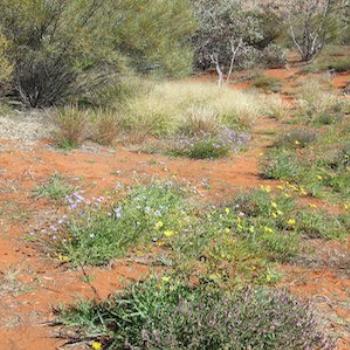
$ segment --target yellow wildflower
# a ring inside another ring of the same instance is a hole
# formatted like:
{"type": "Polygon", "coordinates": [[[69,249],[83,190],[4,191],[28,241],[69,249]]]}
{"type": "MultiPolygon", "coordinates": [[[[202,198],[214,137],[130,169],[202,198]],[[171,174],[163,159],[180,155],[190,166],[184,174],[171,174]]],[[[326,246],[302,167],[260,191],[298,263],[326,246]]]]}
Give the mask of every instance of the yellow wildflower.
{"type": "Polygon", "coordinates": [[[167,283],[171,282],[170,281],[170,277],[169,276],[166,276],[162,277],[162,282],[167,283]]]}
{"type": "Polygon", "coordinates": [[[280,185],[276,187],[280,190],[284,190],[284,186],[280,185]]]}
{"type": "Polygon", "coordinates": [[[275,202],[271,202],[271,206],[274,208],[277,208],[277,203],[275,202]]]}
{"type": "Polygon", "coordinates": [[[300,193],[303,195],[307,195],[308,194],[306,190],[302,187],[300,189],[300,193]]]}
{"type": "Polygon", "coordinates": [[[273,212],[272,215],[273,218],[277,218],[278,217],[277,213],[273,212]]]}
{"type": "Polygon", "coordinates": [[[284,215],[282,214],[284,213],[280,210],[277,210],[277,214],[280,216],[284,215]]]}
{"type": "Polygon", "coordinates": [[[226,208],[225,211],[227,215],[230,213],[230,209],[228,208],[226,208]]]}
{"type": "Polygon", "coordinates": [[[300,145],[300,142],[297,140],[295,140],[295,144],[298,145],[300,145]]]}
{"type": "Polygon", "coordinates": [[[162,221],[158,221],[155,225],[155,229],[159,230],[160,229],[164,226],[163,222],[162,221]]]}
{"type": "Polygon", "coordinates": [[[172,230],[165,230],[164,233],[165,237],[169,238],[175,235],[175,232],[172,230]]]}
{"type": "Polygon", "coordinates": [[[346,210],[350,209],[350,204],[344,204],[344,209],[346,210]]]}
{"type": "Polygon", "coordinates": [[[102,344],[100,342],[94,341],[93,343],[92,341],[91,348],[94,350],[102,350],[102,344]]]}
{"type": "Polygon", "coordinates": [[[323,177],[319,175],[317,177],[318,180],[323,180],[323,177]]]}
{"type": "Polygon", "coordinates": [[[268,227],[264,227],[264,231],[265,233],[272,234],[274,232],[273,229],[272,229],[268,227]]]}
{"type": "Polygon", "coordinates": [[[60,255],[59,254],[58,258],[61,262],[65,263],[70,261],[70,260],[68,256],[60,255]]]}
{"type": "Polygon", "coordinates": [[[249,228],[249,232],[252,233],[256,232],[255,231],[255,230],[254,226],[250,226],[249,228]]]}
{"type": "Polygon", "coordinates": [[[225,231],[225,233],[230,233],[230,229],[228,228],[226,228],[225,231]]]}
{"type": "Polygon", "coordinates": [[[291,226],[297,225],[296,224],[296,220],[294,219],[289,219],[288,221],[288,225],[291,226]]]}
{"type": "Polygon", "coordinates": [[[267,193],[270,193],[271,191],[271,187],[269,186],[262,186],[264,185],[260,186],[261,190],[267,193]]]}
{"type": "Polygon", "coordinates": [[[310,208],[317,208],[317,205],[313,204],[309,204],[310,208]]]}

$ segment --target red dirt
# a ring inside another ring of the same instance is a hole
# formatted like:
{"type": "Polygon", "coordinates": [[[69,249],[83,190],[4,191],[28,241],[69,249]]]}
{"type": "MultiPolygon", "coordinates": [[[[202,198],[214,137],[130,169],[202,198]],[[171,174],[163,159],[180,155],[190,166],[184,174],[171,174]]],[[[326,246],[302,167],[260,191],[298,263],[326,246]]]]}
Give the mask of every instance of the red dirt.
{"type": "Polygon", "coordinates": [[[349,72],[345,72],[343,73],[337,74],[332,80],[332,82],[335,88],[341,89],[345,88],[349,83],[350,85],[350,74],[349,72]]]}
{"type": "MultiPolygon", "coordinates": [[[[277,182],[260,179],[258,167],[259,158],[271,143],[270,133],[285,127],[275,120],[261,117],[257,122],[253,132],[253,138],[247,151],[227,159],[214,161],[197,161],[181,159],[171,159],[161,156],[135,153],[119,146],[114,153],[107,149],[100,149],[96,152],[77,150],[67,154],[51,149],[47,142],[41,142],[27,149],[7,140],[0,140],[3,147],[0,159],[0,297],[2,301],[0,307],[0,329],[1,349],[22,350],[53,350],[62,345],[63,341],[52,337],[55,331],[43,323],[53,318],[52,307],[62,303],[71,302],[82,296],[92,298],[104,298],[124,286],[126,282],[143,278],[151,271],[147,264],[133,261],[117,261],[109,268],[88,268],[84,273],[80,270],[72,271],[45,256],[35,245],[25,240],[25,235],[45,217],[59,210],[46,200],[34,200],[31,193],[34,188],[49,178],[54,172],[58,172],[69,179],[71,183],[80,187],[89,196],[100,195],[115,187],[117,183],[131,184],[139,180],[149,180],[155,178],[166,179],[173,178],[181,182],[188,183],[196,187],[202,199],[212,202],[228,200],[240,189],[256,188],[262,185],[276,186],[277,182]],[[2,279],[13,271],[17,273],[15,287],[12,283],[6,290],[2,291],[2,279]],[[87,283],[83,281],[85,274],[92,277],[91,282],[87,283]]],[[[314,297],[321,294],[336,303],[336,314],[345,321],[349,319],[348,309],[338,305],[340,301],[349,300],[350,279],[339,276],[336,271],[324,269],[320,270],[290,266],[284,266],[283,271],[287,274],[282,284],[289,287],[292,292],[303,297],[314,297]]],[[[295,68],[287,70],[268,70],[266,74],[286,80],[286,85],[296,72],[295,68]]],[[[349,334],[343,334],[339,342],[338,350],[350,349],[349,334]]],[[[233,88],[247,88],[249,83],[233,84],[233,88]]]]}

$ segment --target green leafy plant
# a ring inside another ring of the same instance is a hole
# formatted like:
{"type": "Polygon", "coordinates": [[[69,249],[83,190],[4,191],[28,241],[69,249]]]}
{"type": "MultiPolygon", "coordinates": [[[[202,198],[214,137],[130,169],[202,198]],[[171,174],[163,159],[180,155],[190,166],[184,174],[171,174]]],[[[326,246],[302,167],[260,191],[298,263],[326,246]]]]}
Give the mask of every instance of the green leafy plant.
{"type": "Polygon", "coordinates": [[[64,179],[60,174],[56,173],[49,178],[48,182],[38,187],[34,191],[34,195],[39,198],[43,198],[42,197],[57,201],[64,199],[65,197],[69,195],[74,191],[73,187],[67,184],[64,179]]]}

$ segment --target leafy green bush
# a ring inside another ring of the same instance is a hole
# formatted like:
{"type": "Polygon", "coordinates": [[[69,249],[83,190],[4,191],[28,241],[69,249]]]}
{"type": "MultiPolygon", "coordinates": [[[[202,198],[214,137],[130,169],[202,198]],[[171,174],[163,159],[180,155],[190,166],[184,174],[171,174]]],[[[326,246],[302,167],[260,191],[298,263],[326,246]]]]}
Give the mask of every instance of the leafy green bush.
{"type": "Polygon", "coordinates": [[[226,294],[221,290],[203,286],[192,288],[181,282],[165,277],[159,282],[154,278],[140,284],[134,285],[124,292],[98,304],[85,302],[59,312],[59,321],[65,325],[77,329],[81,337],[97,334],[94,341],[107,349],[120,349],[124,347],[150,349],[250,349],[280,349],[301,350],[306,348],[331,349],[333,344],[321,330],[310,305],[304,304],[283,291],[263,289],[245,289],[233,294],[226,294]]]}
{"type": "Polygon", "coordinates": [[[277,45],[272,43],[263,49],[262,53],[263,61],[265,66],[271,68],[280,68],[285,66],[287,62],[287,57],[285,52],[281,47],[277,45]]]}
{"type": "Polygon", "coordinates": [[[87,103],[93,103],[101,91],[118,83],[118,77],[127,67],[136,68],[142,67],[143,72],[156,69],[171,76],[190,72],[192,61],[192,51],[189,40],[194,29],[194,23],[190,3],[186,0],[177,0],[170,3],[158,0],[154,0],[151,5],[149,0],[137,1],[133,0],[117,1],[75,0],[67,2],[38,0],[1,0],[2,15],[0,19],[0,26],[3,36],[10,46],[8,61],[14,68],[9,91],[14,94],[25,104],[31,107],[45,107],[78,100],[87,103]]]}
{"type": "Polygon", "coordinates": [[[9,61],[7,52],[9,48],[9,43],[7,39],[3,36],[1,32],[0,33],[0,86],[8,81],[12,73],[13,69],[13,67],[9,61]]]}
{"type": "Polygon", "coordinates": [[[194,159],[214,159],[223,157],[228,155],[230,151],[230,146],[222,143],[221,144],[220,140],[214,139],[203,139],[205,140],[200,140],[195,143],[184,155],[194,159]]]}
{"type": "Polygon", "coordinates": [[[327,120],[341,121],[347,109],[349,104],[347,100],[340,97],[333,89],[329,81],[324,81],[316,79],[310,79],[300,87],[297,95],[298,95],[296,115],[302,123],[312,123],[316,125],[323,124],[327,124],[327,120]]]}

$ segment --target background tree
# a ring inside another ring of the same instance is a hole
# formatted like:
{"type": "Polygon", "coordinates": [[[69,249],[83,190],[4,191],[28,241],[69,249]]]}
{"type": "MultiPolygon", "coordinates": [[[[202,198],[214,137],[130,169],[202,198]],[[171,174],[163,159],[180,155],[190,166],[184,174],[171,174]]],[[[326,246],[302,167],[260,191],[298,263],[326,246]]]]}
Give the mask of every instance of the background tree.
{"type": "Polygon", "coordinates": [[[66,1],[57,0],[0,0],[0,27],[7,42],[11,42],[8,59],[14,68],[10,93],[27,105],[33,107],[43,107],[60,104],[75,96],[89,96],[102,87],[115,83],[120,74],[127,66],[145,71],[151,67],[157,67],[159,71],[172,75],[190,69],[192,61],[192,51],[188,44],[193,28],[193,19],[190,5],[187,0],[164,1],[160,0],[75,0],[66,1]]]}
{"type": "Polygon", "coordinates": [[[128,58],[130,66],[143,73],[151,71],[157,71],[172,76],[180,76],[188,73],[192,70],[193,50],[191,43],[191,37],[195,29],[195,22],[193,16],[191,4],[188,0],[174,0],[170,1],[156,0],[125,0],[120,2],[117,17],[118,24],[115,30],[116,46],[119,52],[128,58]]]}
{"type": "Polygon", "coordinates": [[[250,60],[257,61],[261,56],[261,51],[271,43],[278,35],[277,17],[272,12],[267,13],[265,7],[250,7],[245,5],[244,2],[236,0],[220,0],[216,1],[208,0],[194,0],[193,3],[195,15],[199,24],[199,27],[193,39],[196,50],[197,65],[205,69],[211,67],[215,67],[221,85],[226,73],[228,81],[235,66],[241,65],[250,60]],[[275,29],[272,29],[273,25],[272,14],[276,23],[275,29]]]}
{"type": "Polygon", "coordinates": [[[311,60],[319,54],[327,42],[334,40],[338,33],[337,20],[338,20],[337,15],[341,1],[335,0],[287,0],[284,6],[281,8],[286,10],[286,15],[288,20],[290,36],[294,45],[300,54],[301,60],[306,62],[311,60]]]}

